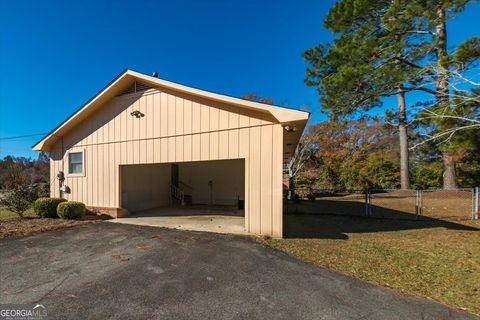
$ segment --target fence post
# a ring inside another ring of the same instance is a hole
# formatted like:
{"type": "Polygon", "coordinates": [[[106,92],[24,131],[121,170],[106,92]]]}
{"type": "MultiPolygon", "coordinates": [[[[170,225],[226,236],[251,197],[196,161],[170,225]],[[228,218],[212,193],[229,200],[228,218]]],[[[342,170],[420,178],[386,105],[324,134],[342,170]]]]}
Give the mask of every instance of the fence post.
{"type": "Polygon", "coordinates": [[[419,218],[423,213],[423,190],[416,190],[416,220],[420,219],[419,218]]]}
{"type": "Polygon", "coordinates": [[[476,188],[472,188],[471,190],[472,194],[471,203],[471,220],[475,220],[476,208],[476,188]]]}
{"type": "Polygon", "coordinates": [[[423,190],[420,190],[420,200],[419,211],[419,215],[422,216],[423,214],[423,190]]]}
{"type": "Polygon", "coordinates": [[[419,190],[416,190],[416,200],[415,204],[416,216],[416,220],[418,220],[419,212],[419,190]]]}
{"type": "Polygon", "coordinates": [[[369,202],[368,209],[369,209],[368,213],[371,218],[373,216],[372,211],[372,207],[371,202],[372,204],[372,194],[371,189],[369,189],[368,198],[368,204],[369,202]]]}
{"type": "Polygon", "coordinates": [[[369,190],[368,186],[365,190],[365,216],[368,216],[369,214],[369,190]]]}
{"type": "Polygon", "coordinates": [[[477,220],[479,215],[479,187],[476,187],[475,190],[475,207],[474,220],[477,220]]]}

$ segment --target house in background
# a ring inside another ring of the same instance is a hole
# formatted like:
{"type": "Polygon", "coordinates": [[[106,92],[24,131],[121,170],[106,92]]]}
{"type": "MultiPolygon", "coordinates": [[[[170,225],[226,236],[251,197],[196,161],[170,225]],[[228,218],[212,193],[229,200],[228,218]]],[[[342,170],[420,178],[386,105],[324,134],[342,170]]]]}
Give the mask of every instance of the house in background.
{"type": "Polygon", "coordinates": [[[172,205],[172,200],[181,205],[203,204],[239,206],[244,211],[245,231],[252,233],[282,238],[282,198],[283,166],[292,156],[309,116],[306,112],[249,101],[209,92],[181,85],[129,70],[125,70],[103,89],[70,117],[33,146],[34,150],[50,152],[51,182],[51,196],[84,202],[90,210],[119,217],[143,210],[172,205]]]}

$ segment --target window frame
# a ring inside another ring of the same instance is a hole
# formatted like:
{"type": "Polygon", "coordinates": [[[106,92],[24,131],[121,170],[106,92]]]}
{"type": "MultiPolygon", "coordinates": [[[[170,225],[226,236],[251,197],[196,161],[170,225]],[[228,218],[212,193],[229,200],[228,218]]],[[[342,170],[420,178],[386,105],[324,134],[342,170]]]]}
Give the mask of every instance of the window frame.
{"type": "Polygon", "coordinates": [[[67,176],[76,177],[84,177],[85,175],[85,149],[72,149],[74,150],[69,150],[67,153],[67,176]],[[70,173],[70,154],[72,154],[73,153],[81,153],[82,157],[82,164],[81,169],[82,167],[81,173],[70,173]]]}

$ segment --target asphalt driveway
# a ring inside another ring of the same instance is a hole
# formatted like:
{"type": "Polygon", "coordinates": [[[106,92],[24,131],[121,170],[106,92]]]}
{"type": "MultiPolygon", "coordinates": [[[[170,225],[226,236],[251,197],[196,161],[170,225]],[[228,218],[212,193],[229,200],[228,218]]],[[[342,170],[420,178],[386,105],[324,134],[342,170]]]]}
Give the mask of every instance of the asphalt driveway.
{"type": "Polygon", "coordinates": [[[301,262],[283,253],[259,245],[247,237],[175,230],[100,222],[22,238],[0,240],[0,303],[41,303],[47,308],[50,319],[290,319],[478,319],[471,315],[453,310],[432,301],[401,295],[337,273],[301,262]]]}

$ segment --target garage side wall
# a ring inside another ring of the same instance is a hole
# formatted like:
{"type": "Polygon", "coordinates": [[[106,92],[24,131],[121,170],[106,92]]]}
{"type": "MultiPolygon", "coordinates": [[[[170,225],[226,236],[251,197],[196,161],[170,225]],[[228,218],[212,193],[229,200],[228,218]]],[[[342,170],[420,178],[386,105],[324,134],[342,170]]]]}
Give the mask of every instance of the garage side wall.
{"type": "Polygon", "coordinates": [[[241,158],[236,160],[227,160],[194,162],[182,163],[179,166],[180,181],[191,187],[193,204],[207,204],[211,203],[215,205],[238,205],[238,199],[245,200],[245,179],[244,175],[245,169],[245,164],[241,158]],[[208,184],[211,180],[211,185],[208,184]]]}
{"type": "Polygon", "coordinates": [[[122,204],[120,190],[120,165],[184,162],[229,159],[245,159],[245,210],[246,230],[252,233],[278,237],[282,237],[282,163],[283,127],[270,115],[170,92],[150,90],[140,94],[136,93],[116,97],[57,142],[50,151],[51,161],[51,196],[59,196],[58,182],[55,177],[59,170],[65,172],[66,179],[65,183],[72,192],[64,195],[67,199],[81,201],[94,208],[120,208],[122,204]],[[68,174],[68,155],[69,151],[83,151],[85,160],[84,165],[84,174],[80,176],[72,176],[68,174]],[[130,114],[135,111],[140,111],[144,117],[136,118],[130,114]]]}

